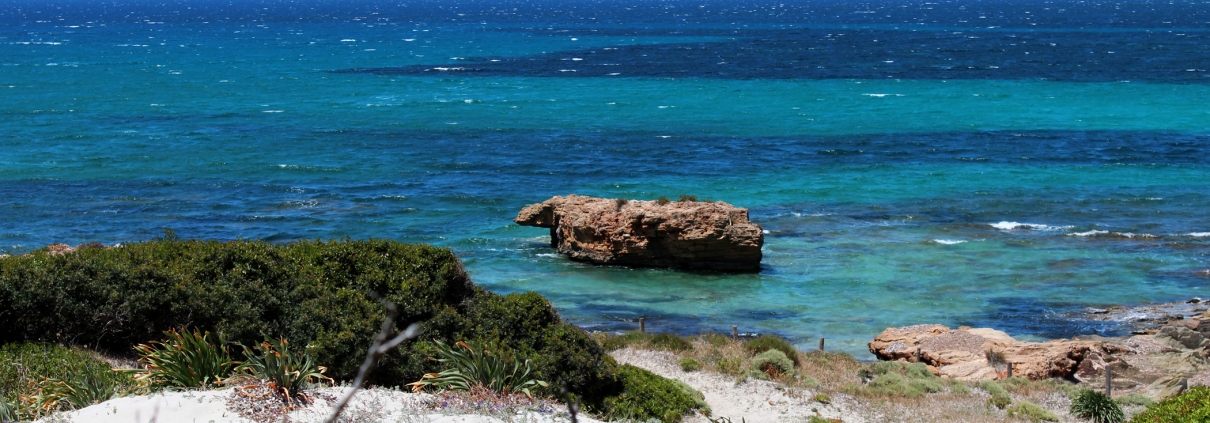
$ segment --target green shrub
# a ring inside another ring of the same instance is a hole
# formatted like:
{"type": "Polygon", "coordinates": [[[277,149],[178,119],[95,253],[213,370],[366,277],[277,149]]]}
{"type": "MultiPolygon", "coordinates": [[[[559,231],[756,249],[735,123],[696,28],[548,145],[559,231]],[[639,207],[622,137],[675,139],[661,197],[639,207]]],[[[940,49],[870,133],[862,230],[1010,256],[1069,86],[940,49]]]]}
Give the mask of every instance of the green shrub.
{"type": "Polygon", "coordinates": [[[832,400],[831,399],[828,395],[820,393],[817,393],[812,399],[815,401],[824,404],[830,404],[832,400]]]}
{"type": "Polygon", "coordinates": [[[790,375],[794,374],[794,364],[784,353],[778,350],[768,350],[756,356],[751,363],[752,368],[772,376],[783,375],[790,375]]]}
{"type": "Polygon", "coordinates": [[[412,383],[413,391],[418,392],[427,387],[433,387],[439,390],[469,391],[476,386],[482,386],[499,393],[510,394],[520,392],[532,397],[531,388],[548,387],[546,382],[530,378],[532,368],[528,359],[524,361],[524,368],[520,362],[505,359],[493,354],[489,348],[481,348],[477,351],[463,342],[458,342],[454,348],[438,341],[438,352],[441,357],[438,361],[450,367],[440,373],[424,375],[420,381],[412,383]]]}
{"type": "Polygon", "coordinates": [[[928,379],[910,379],[899,373],[891,372],[879,375],[872,380],[862,389],[862,393],[879,396],[913,398],[921,397],[929,393],[941,392],[943,388],[937,381],[928,379]]]}
{"type": "Polygon", "coordinates": [[[18,409],[18,405],[16,401],[10,401],[0,396],[0,421],[5,423],[17,421],[19,419],[17,411],[18,409]]]}
{"type": "Polygon", "coordinates": [[[698,198],[697,196],[691,195],[684,195],[684,194],[679,197],[678,202],[697,202],[698,198]]]}
{"type": "Polygon", "coordinates": [[[691,358],[683,358],[679,364],[682,370],[688,372],[696,371],[701,369],[702,365],[698,360],[691,358]]]}
{"type": "Polygon", "coordinates": [[[975,387],[983,390],[992,396],[988,399],[988,404],[1000,409],[1003,409],[1012,403],[1011,397],[1006,389],[1001,385],[995,381],[989,380],[983,380],[976,383],[975,387]]]}
{"type": "Polygon", "coordinates": [[[1203,422],[1210,421],[1210,387],[1202,386],[1193,386],[1180,395],[1163,400],[1131,419],[1130,423],[1170,423],[1203,422]]]}
{"type": "Polygon", "coordinates": [[[1095,423],[1120,423],[1125,421],[1125,415],[1121,407],[1110,397],[1104,393],[1090,390],[1084,390],[1072,399],[1070,410],[1071,414],[1075,416],[1093,421],[1095,423]]]}
{"type": "Polygon", "coordinates": [[[1144,395],[1137,393],[1130,393],[1115,399],[1116,402],[1123,407],[1134,406],[1150,407],[1156,404],[1156,401],[1144,395]]]}
{"type": "Polygon", "coordinates": [[[691,350],[693,348],[691,343],[683,337],[674,334],[660,333],[651,337],[648,343],[652,348],[676,352],[691,350]]]}
{"type": "Polygon", "coordinates": [[[665,196],[661,196],[654,201],[658,205],[666,205],[672,202],[665,196]]]}
{"type": "Polygon", "coordinates": [[[37,405],[44,405],[50,410],[70,409],[80,404],[90,404],[102,396],[106,399],[132,392],[138,386],[129,375],[113,371],[110,365],[97,354],[83,349],[36,343],[19,342],[0,345],[0,404],[0,414],[8,414],[14,417],[8,420],[32,419],[42,414],[37,405]],[[34,402],[36,397],[43,397],[39,404],[34,402]]]}
{"type": "Polygon", "coordinates": [[[713,333],[702,335],[702,339],[706,341],[710,345],[716,347],[720,347],[727,344],[730,340],[729,336],[713,333]]]}
{"type": "Polygon", "coordinates": [[[626,419],[640,421],[651,419],[658,419],[668,423],[680,422],[683,416],[697,406],[693,398],[674,382],[656,375],[649,371],[626,364],[618,367],[617,372],[623,388],[622,393],[617,396],[604,399],[600,412],[610,421],[626,419]]]}
{"type": "Polygon", "coordinates": [[[1002,396],[994,395],[988,399],[986,403],[990,406],[1000,409],[1004,409],[1009,406],[1012,402],[1011,398],[1007,396],[1002,396]]]}
{"type": "Polygon", "coordinates": [[[906,363],[887,361],[880,361],[864,367],[858,370],[858,376],[864,380],[869,380],[881,375],[889,373],[896,373],[907,377],[911,379],[932,379],[938,377],[929,371],[926,365],[921,363],[906,363]]]}
{"type": "Polygon", "coordinates": [[[706,403],[704,394],[682,381],[674,379],[671,379],[672,382],[694,401],[695,408],[705,416],[709,416],[712,411],[709,405],[706,403]]]}
{"type": "Polygon", "coordinates": [[[184,327],[221,333],[234,342],[253,345],[268,337],[289,339],[299,345],[313,345],[315,361],[329,367],[329,376],[346,381],[354,376],[386,313],[374,293],[399,306],[396,329],[421,321],[420,336],[383,356],[369,383],[393,387],[439,370],[439,363],[427,359],[435,354],[435,340],[449,344],[462,339],[474,345],[499,344],[503,357],[532,359],[535,377],[585,396],[586,402],[598,401],[621,390],[614,373],[615,364],[585,332],[563,321],[548,301],[535,293],[496,295],[473,285],[455,255],[448,249],[383,240],[309,241],[285,244],[250,241],[222,242],[168,238],[109,249],[92,248],[55,256],[44,250],[0,260],[0,302],[12,307],[0,307],[0,344],[25,340],[87,344],[103,350],[124,352],[141,343],[160,338],[163,331],[184,327]]]}
{"type": "Polygon", "coordinates": [[[1039,422],[1046,421],[1055,422],[1059,421],[1058,416],[1049,411],[1044,409],[1039,406],[1028,401],[1020,401],[1006,409],[1006,414],[1010,417],[1014,417],[1029,420],[1035,422],[1039,422]]]}
{"type": "Polygon", "coordinates": [[[798,352],[789,342],[782,338],[772,335],[762,335],[758,337],[744,342],[744,348],[749,354],[756,355],[772,349],[780,351],[793,362],[796,367],[798,364],[798,352]]]}
{"type": "Polygon", "coordinates": [[[230,356],[225,339],[221,336],[216,337],[217,345],[210,341],[210,332],[188,331],[180,332],[173,330],[165,332],[166,340],[139,345],[134,348],[140,356],[139,361],[146,366],[145,370],[137,372],[136,379],[144,381],[152,387],[197,388],[213,385],[230,376],[234,371],[235,363],[230,356]]]}

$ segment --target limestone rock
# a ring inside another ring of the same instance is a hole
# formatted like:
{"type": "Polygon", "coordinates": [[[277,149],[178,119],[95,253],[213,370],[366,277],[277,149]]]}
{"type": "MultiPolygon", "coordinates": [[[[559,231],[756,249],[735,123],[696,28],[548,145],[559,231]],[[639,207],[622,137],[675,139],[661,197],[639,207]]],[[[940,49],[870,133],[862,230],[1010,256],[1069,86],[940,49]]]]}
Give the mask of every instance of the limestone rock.
{"type": "Polygon", "coordinates": [[[1012,363],[1014,376],[1038,379],[1071,376],[1090,351],[1105,349],[1100,342],[1059,340],[1046,342],[1027,342],[1019,341],[998,330],[982,328],[952,330],[942,325],[921,325],[899,328],[888,328],[868,344],[869,350],[881,360],[921,361],[936,367],[941,374],[959,380],[970,381],[995,379],[1007,369],[996,369],[987,361],[987,352],[991,351],[1001,354],[1007,362],[1012,363]]]}
{"type": "Polygon", "coordinates": [[[735,207],[724,202],[670,202],[662,205],[652,201],[628,201],[571,195],[564,197],[556,196],[544,202],[525,206],[514,220],[518,225],[550,228],[551,246],[575,260],[603,264],[643,267],[668,267],[742,272],[759,271],[762,256],[763,232],[760,226],[749,221],[747,209],[735,207]]]}
{"type": "Polygon", "coordinates": [[[1207,339],[1201,332],[1194,330],[1183,324],[1166,325],[1155,335],[1155,340],[1164,345],[1174,348],[1188,350],[1210,347],[1210,339],[1207,339]]]}

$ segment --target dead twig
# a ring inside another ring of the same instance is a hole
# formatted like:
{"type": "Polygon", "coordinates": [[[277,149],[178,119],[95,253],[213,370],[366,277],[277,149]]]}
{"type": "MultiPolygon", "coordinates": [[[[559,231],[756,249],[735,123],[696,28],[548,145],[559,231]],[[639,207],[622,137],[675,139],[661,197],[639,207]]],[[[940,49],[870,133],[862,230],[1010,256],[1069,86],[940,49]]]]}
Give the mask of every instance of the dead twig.
{"type": "Polygon", "coordinates": [[[396,305],[380,298],[387,310],[387,315],[382,322],[381,329],[375,337],[373,342],[369,349],[350,390],[345,393],[335,405],[331,415],[326,419],[324,423],[335,423],[341,413],[364,383],[367,377],[381,357],[390,350],[405,341],[418,336],[420,327],[419,323],[412,323],[404,331],[389,339],[392,325],[397,315],[397,309],[396,305]]]}

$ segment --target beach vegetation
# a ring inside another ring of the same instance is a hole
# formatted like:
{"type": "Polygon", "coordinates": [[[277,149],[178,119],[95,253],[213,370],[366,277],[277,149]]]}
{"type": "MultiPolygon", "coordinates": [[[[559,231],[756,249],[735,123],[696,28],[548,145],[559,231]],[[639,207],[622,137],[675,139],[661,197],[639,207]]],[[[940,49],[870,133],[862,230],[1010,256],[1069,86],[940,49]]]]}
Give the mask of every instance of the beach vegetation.
{"type": "Polygon", "coordinates": [[[679,197],[677,201],[680,202],[696,202],[698,201],[698,197],[694,195],[684,195],[684,194],[679,197]]]}
{"type": "Polygon", "coordinates": [[[1020,401],[1005,409],[1007,416],[1009,417],[1027,420],[1034,422],[1055,422],[1059,421],[1058,416],[1051,412],[1029,401],[1020,401]]]}
{"type": "Polygon", "coordinates": [[[242,345],[245,359],[237,368],[236,372],[245,372],[257,379],[267,381],[287,399],[322,381],[333,381],[324,375],[326,367],[317,365],[309,348],[298,349],[292,348],[286,339],[267,339],[251,348],[242,345]]]}
{"type": "Polygon", "coordinates": [[[789,342],[782,338],[774,335],[768,335],[766,334],[744,342],[744,349],[754,356],[765,352],[771,349],[780,351],[797,366],[799,362],[798,352],[789,342]]]}
{"type": "Polygon", "coordinates": [[[781,350],[771,349],[757,355],[751,362],[752,369],[762,372],[775,379],[784,376],[791,376],[795,374],[794,369],[794,363],[781,350]]]}
{"type": "Polygon", "coordinates": [[[605,399],[602,406],[602,415],[611,421],[622,420],[645,421],[649,419],[657,419],[666,423],[679,423],[684,415],[699,407],[692,394],[686,391],[687,386],[658,376],[646,370],[626,364],[618,367],[617,373],[625,388],[620,395],[605,399]]]}
{"type": "Polygon", "coordinates": [[[0,404],[0,420],[31,420],[58,411],[72,409],[137,391],[138,385],[130,375],[113,371],[110,363],[97,353],[79,347],[67,347],[44,343],[16,342],[0,345],[0,404]]]}
{"type": "Polygon", "coordinates": [[[1129,422],[1133,423],[1169,423],[1202,422],[1210,421],[1210,387],[1204,386],[1193,386],[1181,394],[1164,400],[1150,407],[1143,412],[1134,416],[1129,422]]]}
{"type": "Polygon", "coordinates": [[[221,335],[217,335],[212,338],[209,332],[179,330],[169,330],[164,333],[167,339],[138,345],[134,347],[144,368],[134,370],[136,380],[140,380],[152,388],[204,388],[216,385],[234,373],[236,365],[229,352],[227,344],[221,335]]]}
{"type": "Polygon", "coordinates": [[[920,363],[878,362],[863,367],[857,372],[860,379],[865,382],[864,386],[854,384],[848,385],[845,390],[854,395],[881,397],[917,398],[932,393],[942,392],[945,388],[938,377],[929,372],[926,366],[920,363]]]}
{"type": "Polygon", "coordinates": [[[680,360],[679,365],[683,371],[690,372],[696,371],[700,370],[702,366],[701,362],[691,357],[687,357],[680,360]]]}
{"type": "Polygon", "coordinates": [[[474,388],[481,387],[503,394],[523,393],[528,396],[533,397],[531,389],[544,388],[548,386],[547,382],[531,378],[532,368],[529,360],[521,362],[506,359],[492,353],[492,347],[474,348],[464,342],[458,342],[453,347],[437,341],[439,358],[433,358],[448,367],[441,372],[425,374],[419,381],[409,384],[414,392],[419,392],[427,388],[433,388],[439,391],[470,391],[474,388]]]}
{"type": "Polygon", "coordinates": [[[1005,387],[996,381],[988,380],[983,380],[975,383],[975,387],[988,393],[990,396],[987,401],[987,405],[1000,409],[1004,409],[1012,403],[1011,397],[1008,391],[1005,387]]]}
{"type": "Polygon", "coordinates": [[[659,196],[654,202],[658,205],[666,205],[672,202],[669,200],[666,196],[659,196]]]}
{"type": "Polygon", "coordinates": [[[1120,405],[1114,401],[1109,395],[1101,392],[1085,389],[1072,398],[1070,409],[1071,414],[1081,418],[1089,420],[1095,423],[1120,423],[1125,421],[1125,415],[1120,405]]]}
{"type": "Polygon", "coordinates": [[[1156,401],[1146,396],[1136,392],[1132,392],[1115,399],[1116,402],[1123,407],[1139,406],[1144,407],[1150,407],[1156,404],[1156,401]]]}
{"type": "Polygon", "coordinates": [[[587,333],[562,320],[548,301],[536,292],[497,295],[474,285],[451,250],[386,240],[303,241],[284,244],[242,240],[225,242],[181,239],[171,235],[151,241],[128,243],[114,249],[90,248],[55,256],[44,250],[0,260],[0,298],[10,309],[0,313],[0,345],[29,340],[47,343],[72,343],[121,354],[162,336],[165,331],[183,327],[223,334],[228,341],[256,347],[267,337],[305,346],[313,361],[328,366],[327,377],[349,381],[356,373],[386,314],[380,299],[400,306],[393,327],[401,328],[420,322],[420,336],[383,355],[367,383],[382,386],[399,386],[443,369],[433,359],[439,341],[449,344],[462,340],[471,345],[496,345],[502,358],[532,361],[533,377],[578,394],[588,404],[598,404],[624,389],[616,374],[616,364],[587,333]]]}

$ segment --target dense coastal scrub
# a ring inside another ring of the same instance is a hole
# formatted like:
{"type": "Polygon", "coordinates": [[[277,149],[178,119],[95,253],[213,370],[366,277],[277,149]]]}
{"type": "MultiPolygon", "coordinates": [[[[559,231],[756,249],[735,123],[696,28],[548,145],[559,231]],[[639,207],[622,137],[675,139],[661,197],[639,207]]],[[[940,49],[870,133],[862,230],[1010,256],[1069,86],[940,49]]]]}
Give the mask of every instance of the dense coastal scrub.
{"type": "MultiPolygon", "coordinates": [[[[550,383],[549,395],[564,387],[579,396],[589,411],[609,413],[619,394],[645,396],[648,389],[664,389],[641,379],[626,377],[598,343],[580,329],[563,321],[548,301],[536,293],[498,295],[473,285],[456,256],[447,249],[382,240],[309,241],[285,244],[250,241],[220,242],[166,238],[109,248],[85,248],[63,255],[45,249],[0,260],[0,343],[9,346],[24,342],[86,346],[115,355],[130,355],[134,346],[162,338],[165,331],[184,328],[213,331],[234,342],[255,347],[267,338],[289,340],[293,345],[306,346],[317,362],[328,367],[326,375],[342,381],[351,379],[386,312],[376,297],[398,304],[397,329],[420,321],[420,336],[385,355],[370,381],[379,386],[399,386],[419,380],[424,374],[443,370],[436,360],[439,342],[450,344],[462,341],[475,346],[492,345],[494,354],[511,361],[531,361],[534,378],[550,383]]],[[[632,413],[637,419],[687,413],[691,407],[668,404],[658,410],[632,413]]]]}

